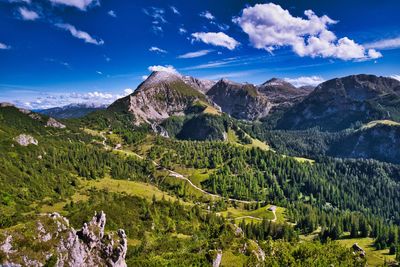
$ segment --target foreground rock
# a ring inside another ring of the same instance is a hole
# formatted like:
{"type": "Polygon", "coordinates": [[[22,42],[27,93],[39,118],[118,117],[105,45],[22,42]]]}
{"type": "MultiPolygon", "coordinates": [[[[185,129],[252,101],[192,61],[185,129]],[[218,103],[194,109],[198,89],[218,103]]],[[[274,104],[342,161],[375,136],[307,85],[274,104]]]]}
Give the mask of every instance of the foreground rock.
{"type": "Polygon", "coordinates": [[[25,134],[21,134],[14,138],[14,139],[19,145],[23,146],[27,146],[31,144],[36,145],[38,145],[38,141],[33,137],[30,135],[25,134]]]}
{"type": "Polygon", "coordinates": [[[59,128],[62,129],[67,127],[63,124],[54,119],[55,118],[50,117],[47,122],[46,124],[46,128],[47,127],[59,128]]]}
{"type": "Polygon", "coordinates": [[[127,239],[124,230],[120,230],[116,233],[105,234],[104,229],[106,222],[106,215],[102,212],[95,214],[91,221],[85,224],[80,230],[76,231],[70,226],[68,220],[57,213],[40,216],[37,221],[0,231],[0,266],[78,266],[101,266],[126,267],[125,257],[127,252],[127,239]]]}

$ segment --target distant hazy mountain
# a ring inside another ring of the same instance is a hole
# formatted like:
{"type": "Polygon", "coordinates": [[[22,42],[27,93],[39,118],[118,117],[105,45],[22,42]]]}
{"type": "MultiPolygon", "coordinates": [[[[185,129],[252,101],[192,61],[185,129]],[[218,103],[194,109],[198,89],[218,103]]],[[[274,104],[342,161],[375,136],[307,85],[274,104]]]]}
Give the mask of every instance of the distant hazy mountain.
{"type": "Polygon", "coordinates": [[[394,79],[385,77],[379,77],[372,75],[353,75],[345,77],[332,79],[321,84],[301,102],[296,105],[285,113],[278,123],[278,128],[289,129],[304,129],[314,127],[319,127],[324,130],[334,131],[344,129],[349,127],[356,122],[366,123],[374,120],[389,119],[396,121],[400,121],[400,82],[394,79]]]}
{"type": "Polygon", "coordinates": [[[35,110],[35,112],[36,112],[47,115],[52,117],[61,119],[76,118],[82,117],[91,112],[98,110],[106,109],[107,105],[103,104],[87,103],[80,103],[78,104],[71,104],[61,107],[56,107],[47,109],[35,110]]]}

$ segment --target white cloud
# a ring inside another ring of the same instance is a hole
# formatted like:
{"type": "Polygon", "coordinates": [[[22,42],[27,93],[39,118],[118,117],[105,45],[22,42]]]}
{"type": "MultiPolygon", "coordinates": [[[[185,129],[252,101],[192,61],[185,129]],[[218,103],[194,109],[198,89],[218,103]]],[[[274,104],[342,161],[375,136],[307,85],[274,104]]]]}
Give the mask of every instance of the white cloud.
{"type": "Polygon", "coordinates": [[[155,66],[150,66],[149,65],[148,70],[153,72],[154,71],[160,71],[167,72],[171,73],[178,74],[177,70],[171,65],[164,65],[166,66],[158,65],[153,65],[155,66]]]}
{"type": "Polygon", "coordinates": [[[85,11],[87,8],[88,7],[92,5],[98,5],[100,1],[96,0],[49,0],[54,4],[60,4],[75,7],[83,11],[85,11]]]}
{"type": "Polygon", "coordinates": [[[0,42],[0,50],[3,50],[10,49],[10,46],[9,46],[5,44],[0,42]]]}
{"type": "Polygon", "coordinates": [[[319,17],[311,10],[304,11],[306,18],[296,17],[292,16],[289,11],[276,4],[270,3],[268,4],[257,4],[252,7],[248,7],[242,10],[242,16],[233,19],[242,29],[249,36],[250,42],[255,48],[262,49],[271,52],[277,48],[288,46],[299,56],[321,57],[326,58],[338,58],[343,60],[376,58],[382,56],[378,51],[368,51],[361,45],[346,37],[338,39],[333,32],[328,30],[328,26],[338,22],[325,15],[319,17]]]}
{"type": "Polygon", "coordinates": [[[382,57],[382,54],[374,49],[369,49],[368,52],[368,58],[375,59],[382,57]]]}
{"type": "Polygon", "coordinates": [[[382,49],[395,49],[400,48],[400,37],[396,37],[398,38],[385,39],[370,43],[365,44],[363,45],[367,48],[382,49]]]}
{"type": "Polygon", "coordinates": [[[222,32],[217,32],[219,33],[213,32],[206,32],[208,33],[202,32],[195,32],[197,33],[192,33],[192,37],[197,41],[201,41],[207,44],[210,44],[216,46],[221,46],[226,48],[230,50],[234,50],[240,43],[236,41],[236,40],[222,32]]]}
{"type": "Polygon", "coordinates": [[[149,48],[150,53],[151,52],[162,53],[167,53],[167,51],[163,49],[153,46],[149,48]]]}
{"type": "Polygon", "coordinates": [[[129,95],[133,93],[134,91],[134,90],[130,88],[126,88],[125,90],[124,88],[124,93],[125,95],[129,95]]]}
{"type": "Polygon", "coordinates": [[[23,20],[31,20],[31,21],[35,20],[39,18],[39,14],[34,11],[28,10],[28,9],[24,7],[20,7],[19,10],[20,15],[23,20]]]}
{"type": "Polygon", "coordinates": [[[167,21],[165,18],[165,10],[162,8],[154,7],[150,7],[148,8],[144,8],[142,9],[144,13],[152,18],[153,18],[153,24],[155,24],[166,23],[167,21]]]}
{"type": "Polygon", "coordinates": [[[114,10],[109,10],[107,14],[112,17],[116,18],[117,16],[114,10]]]}
{"type": "Polygon", "coordinates": [[[23,100],[9,100],[18,106],[30,109],[44,109],[48,108],[66,106],[64,105],[73,104],[83,103],[90,104],[95,104],[94,106],[104,105],[108,105],[112,103],[116,100],[125,96],[130,93],[132,89],[128,88],[118,93],[104,92],[100,91],[96,91],[84,93],[70,92],[72,93],[65,93],[41,92],[39,97],[33,96],[32,98],[23,100]]]}
{"type": "Polygon", "coordinates": [[[141,76],[142,80],[146,80],[148,77],[148,75],[145,75],[141,76]]]}
{"type": "Polygon", "coordinates": [[[202,12],[198,15],[200,16],[210,20],[214,20],[215,18],[209,11],[206,11],[202,12]]]}
{"type": "Polygon", "coordinates": [[[97,45],[103,45],[104,43],[104,41],[100,39],[98,40],[97,40],[92,37],[86,32],[78,30],[74,26],[70,24],[66,24],[58,23],[59,24],[55,24],[55,26],[70,32],[72,36],[76,37],[76,38],[84,40],[87,43],[89,43],[97,45]]]}
{"type": "Polygon", "coordinates": [[[290,83],[296,87],[299,87],[308,85],[312,86],[316,86],[325,81],[326,80],[319,76],[300,76],[302,77],[294,78],[284,78],[284,80],[290,83]]]}
{"type": "Polygon", "coordinates": [[[180,13],[176,7],[174,6],[170,6],[171,9],[174,14],[180,15],[180,13]]]}
{"type": "Polygon", "coordinates": [[[100,71],[96,71],[97,74],[102,75],[104,74],[100,71]]]}
{"type": "Polygon", "coordinates": [[[178,58],[195,58],[203,56],[208,54],[214,50],[200,50],[198,51],[186,53],[182,55],[178,56],[178,58]]]}
{"type": "Polygon", "coordinates": [[[400,81],[400,75],[394,75],[390,76],[390,77],[399,81],[400,81]]]}
{"type": "Polygon", "coordinates": [[[181,26],[178,30],[180,34],[183,34],[187,32],[188,31],[184,28],[182,27],[181,26]]]}

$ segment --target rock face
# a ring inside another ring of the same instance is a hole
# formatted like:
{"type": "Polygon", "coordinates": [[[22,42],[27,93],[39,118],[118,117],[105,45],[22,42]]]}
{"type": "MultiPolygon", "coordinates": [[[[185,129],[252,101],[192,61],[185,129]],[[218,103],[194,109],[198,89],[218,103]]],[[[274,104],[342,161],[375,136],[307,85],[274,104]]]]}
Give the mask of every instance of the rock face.
{"type": "Polygon", "coordinates": [[[27,146],[31,144],[36,145],[38,145],[38,141],[36,139],[29,135],[25,134],[21,134],[14,138],[14,139],[19,145],[23,146],[27,146]]]}
{"type": "Polygon", "coordinates": [[[63,124],[54,119],[55,118],[50,117],[47,122],[46,124],[46,128],[47,127],[59,128],[62,129],[67,127],[63,124]]]}
{"type": "Polygon", "coordinates": [[[104,229],[106,221],[106,215],[102,212],[95,214],[91,221],[85,224],[79,231],[75,231],[69,224],[68,220],[56,213],[48,215],[42,216],[35,222],[30,225],[25,225],[23,229],[5,230],[0,236],[0,250],[4,255],[0,266],[42,266],[52,261],[54,265],[59,267],[66,266],[103,266],[126,267],[125,258],[127,250],[127,238],[124,231],[120,230],[115,234],[105,234],[104,229]],[[1,241],[5,236],[5,240],[2,244],[1,241]]]}
{"type": "Polygon", "coordinates": [[[186,110],[197,100],[207,101],[205,95],[189,85],[183,80],[181,75],[167,72],[153,72],[132,94],[118,100],[109,106],[108,110],[127,112],[133,114],[135,118],[135,124],[159,122],[173,115],[183,115],[186,110]]]}
{"type": "Polygon", "coordinates": [[[215,84],[207,93],[207,96],[219,106],[220,106],[222,111],[227,113],[233,117],[238,119],[253,120],[263,117],[267,115],[272,106],[265,95],[260,94],[255,86],[250,84],[242,84],[222,79],[215,84]]]}
{"type": "Polygon", "coordinates": [[[309,94],[311,93],[314,88],[312,87],[305,87],[297,88],[288,82],[281,79],[273,78],[258,86],[258,91],[266,96],[273,106],[272,110],[283,109],[288,108],[301,101],[309,94]]]}
{"type": "Polygon", "coordinates": [[[309,95],[302,101],[285,113],[278,123],[278,128],[287,129],[304,129],[318,126],[324,130],[335,131],[345,129],[357,122],[365,123],[373,120],[388,119],[396,121],[400,121],[400,81],[391,78],[379,77],[372,75],[353,75],[342,78],[338,78],[327,81],[321,84],[309,95]]]}
{"type": "Polygon", "coordinates": [[[206,93],[214,86],[216,82],[214,81],[202,79],[198,79],[190,76],[183,76],[182,78],[185,83],[201,92],[205,94],[206,93]]]}

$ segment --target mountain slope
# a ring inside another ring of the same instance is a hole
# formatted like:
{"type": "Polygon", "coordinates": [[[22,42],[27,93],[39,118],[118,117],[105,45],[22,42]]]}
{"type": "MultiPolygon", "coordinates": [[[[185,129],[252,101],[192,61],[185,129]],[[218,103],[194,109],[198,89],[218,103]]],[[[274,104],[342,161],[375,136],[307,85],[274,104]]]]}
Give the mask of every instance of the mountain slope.
{"type": "Polygon", "coordinates": [[[259,93],[254,85],[248,84],[242,84],[229,81],[225,79],[221,79],[207,92],[207,96],[219,106],[220,106],[223,112],[227,113],[233,117],[238,119],[253,120],[266,116],[271,108],[271,105],[268,101],[267,97],[259,93]]]}
{"type": "Polygon", "coordinates": [[[347,135],[337,141],[332,143],[327,153],[329,155],[337,157],[376,159],[382,161],[398,164],[400,163],[400,150],[398,149],[400,146],[400,123],[397,123],[389,121],[374,121],[347,135]]]}
{"type": "Polygon", "coordinates": [[[166,72],[153,72],[145,81],[138,86],[134,93],[118,100],[109,106],[108,110],[113,111],[120,111],[130,113],[135,116],[135,124],[159,122],[173,115],[183,115],[186,110],[197,100],[207,101],[205,95],[189,85],[185,83],[180,75],[166,72]]]}
{"type": "Polygon", "coordinates": [[[372,75],[353,75],[347,77],[332,79],[321,84],[306,98],[284,114],[278,122],[278,128],[285,129],[305,129],[315,127],[320,127],[324,130],[335,131],[345,129],[357,122],[365,123],[373,120],[386,119],[390,119],[396,121],[400,121],[400,82],[391,78],[379,77],[372,75]]]}

